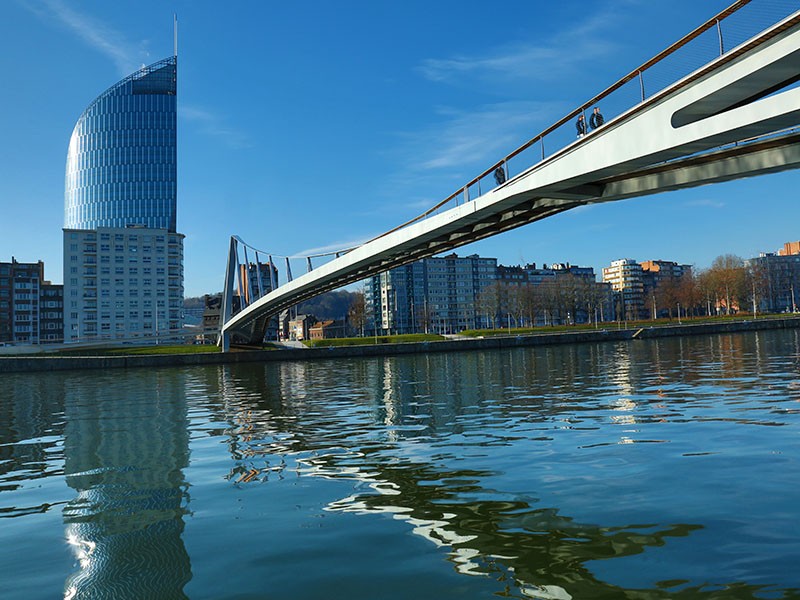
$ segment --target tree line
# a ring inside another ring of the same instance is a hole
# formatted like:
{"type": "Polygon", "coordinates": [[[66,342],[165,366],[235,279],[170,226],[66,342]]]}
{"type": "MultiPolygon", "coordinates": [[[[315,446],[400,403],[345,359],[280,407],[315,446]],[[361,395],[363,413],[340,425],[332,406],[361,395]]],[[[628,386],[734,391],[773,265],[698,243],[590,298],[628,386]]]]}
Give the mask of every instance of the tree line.
{"type": "MultiPolygon", "coordinates": [[[[624,304],[619,294],[609,293],[608,286],[588,278],[568,273],[541,283],[495,281],[476,294],[475,309],[475,327],[497,328],[602,322],[606,321],[666,318],[680,318],[735,314],[739,312],[761,312],[787,309],[786,300],[779,300],[780,290],[788,290],[787,272],[771,271],[757,261],[746,262],[740,257],[730,253],[716,257],[710,267],[701,271],[689,270],[681,277],[663,277],[643,294],[634,311],[624,304]]],[[[375,316],[366,311],[363,292],[353,295],[348,314],[350,324],[363,334],[366,328],[372,327],[375,316]]],[[[429,315],[416,314],[418,329],[429,325],[429,315]]],[[[793,297],[788,308],[794,309],[793,297]]]]}

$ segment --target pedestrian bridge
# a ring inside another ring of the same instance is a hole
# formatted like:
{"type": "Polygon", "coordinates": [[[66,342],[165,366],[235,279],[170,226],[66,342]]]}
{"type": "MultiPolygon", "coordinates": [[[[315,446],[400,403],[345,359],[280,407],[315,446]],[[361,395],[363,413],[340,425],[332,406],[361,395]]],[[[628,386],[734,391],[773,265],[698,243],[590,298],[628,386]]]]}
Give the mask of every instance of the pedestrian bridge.
{"type": "Polygon", "coordinates": [[[230,343],[261,343],[269,318],[309,298],[418,259],[428,257],[584,205],[619,200],[800,167],[800,17],[796,2],[741,0],[719,14],[570,113],[423,214],[359,246],[324,256],[304,257],[308,271],[292,279],[289,256],[286,260],[285,283],[275,280],[274,255],[254,249],[235,236],[231,237],[221,320],[221,344],[226,350],[230,343]],[[599,104],[607,117],[604,125],[576,139],[575,120],[599,104]],[[257,293],[246,293],[256,287],[248,280],[244,266],[249,262],[248,248],[258,263],[268,256],[270,282],[258,281],[257,293]],[[696,65],[697,48],[713,49],[703,64],[696,65]],[[237,288],[242,307],[234,314],[233,297],[237,288]],[[505,181],[497,184],[493,176],[499,168],[505,181]],[[328,261],[315,267],[311,259],[328,261]],[[664,74],[675,75],[666,84],[664,74]]]}

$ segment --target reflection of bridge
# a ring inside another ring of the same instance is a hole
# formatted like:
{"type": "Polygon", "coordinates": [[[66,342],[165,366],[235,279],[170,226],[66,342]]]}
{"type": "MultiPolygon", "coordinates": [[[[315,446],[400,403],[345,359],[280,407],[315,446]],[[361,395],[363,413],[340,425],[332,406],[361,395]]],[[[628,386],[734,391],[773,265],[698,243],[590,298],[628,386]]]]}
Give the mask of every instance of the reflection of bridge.
{"type": "Polygon", "coordinates": [[[231,239],[223,305],[222,345],[225,350],[231,342],[260,343],[270,317],[306,299],[400,265],[464,245],[582,205],[617,200],[800,167],[800,88],[795,85],[800,78],[800,10],[789,14],[777,22],[757,25],[764,2],[740,0],[634,71],[569,114],[422,215],[358,247],[337,252],[330,261],[312,270],[311,257],[307,257],[308,272],[292,280],[288,257],[286,283],[258,288],[271,290],[234,315],[231,306],[236,273],[242,290],[239,248],[244,245],[244,262],[248,263],[247,246],[235,236],[231,239]],[[619,107],[618,115],[585,137],[574,140],[573,119],[602,99],[604,111],[619,107]],[[645,93],[665,64],[686,74],[658,90],[645,93]],[[716,49],[701,67],[683,65],[682,55],[710,45],[716,49]],[[510,177],[498,186],[487,185],[498,166],[510,177]],[[725,36],[747,27],[749,39],[733,40],[725,36]],[[562,148],[547,155],[544,143],[562,148]],[[636,99],[627,102],[622,98],[626,93],[636,99]]]}

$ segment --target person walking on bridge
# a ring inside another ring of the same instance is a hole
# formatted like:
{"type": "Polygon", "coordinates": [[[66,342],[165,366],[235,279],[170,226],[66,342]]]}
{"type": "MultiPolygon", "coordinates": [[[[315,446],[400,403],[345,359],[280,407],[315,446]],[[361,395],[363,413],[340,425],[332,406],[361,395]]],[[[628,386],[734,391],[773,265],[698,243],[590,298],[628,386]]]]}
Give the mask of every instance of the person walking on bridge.
{"type": "Polygon", "coordinates": [[[600,112],[599,107],[595,106],[592,114],[589,121],[589,124],[592,130],[594,130],[600,127],[604,124],[604,117],[600,112]]]}
{"type": "Polygon", "coordinates": [[[587,131],[585,119],[582,112],[578,117],[576,122],[577,136],[579,138],[583,137],[587,131]]]}

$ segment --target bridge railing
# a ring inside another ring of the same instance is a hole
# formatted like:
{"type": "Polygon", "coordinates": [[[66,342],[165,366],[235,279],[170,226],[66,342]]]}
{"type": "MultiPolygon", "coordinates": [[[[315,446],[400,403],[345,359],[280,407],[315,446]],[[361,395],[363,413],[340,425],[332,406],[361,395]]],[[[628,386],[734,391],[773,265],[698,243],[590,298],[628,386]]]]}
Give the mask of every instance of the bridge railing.
{"type": "MultiPolygon", "coordinates": [[[[534,166],[553,157],[569,146],[580,143],[574,121],[583,113],[588,130],[585,140],[593,134],[588,121],[594,106],[599,106],[607,126],[617,118],[650,101],[658,94],[711,61],[727,54],[732,58],[731,51],[744,42],[798,11],[798,0],[738,0],[654,57],[635,68],[603,91],[590,98],[520,146],[491,165],[451,194],[422,213],[373,239],[377,239],[481,196],[510,180],[534,166]],[[498,181],[495,175],[499,169],[503,172],[498,181]]],[[[230,314],[234,314],[271,290],[316,267],[353,249],[347,248],[290,256],[259,250],[233,235],[229,265],[237,264],[236,272],[229,275],[234,295],[240,295],[241,307],[231,307],[230,314]],[[262,266],[250,268],[246,264],[262,266]]]]}
{"type": "Polygon", "coordinates": [[[223,313],[227,310],[230,315],[234,315],[279,286],[292,281],[296,277],[349,252],[351,247],[298,255],[283,255],[261,250],[247,243],[235,234],[231,239],[228,261],[229,267],[225,286],[228,309],[223,308],[223,313]]]}
{"type": "Polygon", "coordinates": [[[798,2],[790,0],[738,0],[663,51],[630,72],[603,91],[584,102],[553,124],[493,164],[453,193],[424,212],[373,239],[376,239],[481,196],[501,184],[495,177],[495,171],[502,169],[501,181],[507,181],[558,153],[578,140],[575,120],[583,113],[588,137],[592,133],[589,122],[593,106],[599,106],[607,124],[615,118],[643,103],[704,65],[729,52],[747,40],[797,11],[798,2]]]}

